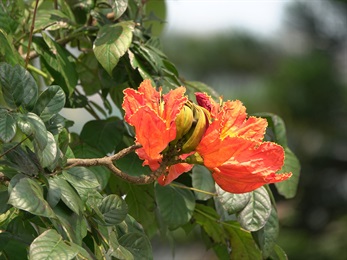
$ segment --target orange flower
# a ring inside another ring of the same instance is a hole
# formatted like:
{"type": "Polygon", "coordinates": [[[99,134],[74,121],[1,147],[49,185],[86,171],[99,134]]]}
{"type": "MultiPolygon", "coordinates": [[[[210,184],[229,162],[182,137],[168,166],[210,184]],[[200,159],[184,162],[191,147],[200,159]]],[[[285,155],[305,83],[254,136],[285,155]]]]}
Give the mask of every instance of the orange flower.
{"type": "MultiPolygon", "coordinates": [[[[159,168],[162,158],[162,153],[168,146],[168,144],[176,138],[176,130],[177,132],[175,121],[177,116],[183,108],[184,104],[189,100],[184,96],[185,90],[183,86],[170,91],[167,94],[161,95],[161,88],[159,92],[152,86],[150,80],[144,80],[140,85],[138,90],[128,88],[124,90],[124,100],[122,106],[125,111],[125,121],[134,126],[136,135],[136,143],[142,144],[142,147],[136,151],[139,157],[144,160],[144,165],[148,165],[153,171],[159,168]]],[[[177,167],[181,170],[180,174],[191,169],[193,166],[187,167],[185,164],[184,167],[177,167]]],[[[177,175],[177,171],[172,171],[177,175]]],[[[170,175],[170,170],[168,167],[168,169],[170,175]]]]}
{"type": "Polygon", "coordinates": [[[252,191],[265,184],[279,182],[287,179],[293,174],[289,173],[276,174],[282,167],[284,163],[284,151],[281,146],[272,142],[262,142],[268,122],[264,118],[251,117],[247,118],[246,109],[240,101],[228,101],[220,105],[216,103],[204,93],[196,93],[198,103],[210,111],[214,116],[213,121],[205,133],[196,150],[203,159],[204,165],[212,171],[212,175],[217,184],[226,191],[233,193],[243,193],[252,191]]]}

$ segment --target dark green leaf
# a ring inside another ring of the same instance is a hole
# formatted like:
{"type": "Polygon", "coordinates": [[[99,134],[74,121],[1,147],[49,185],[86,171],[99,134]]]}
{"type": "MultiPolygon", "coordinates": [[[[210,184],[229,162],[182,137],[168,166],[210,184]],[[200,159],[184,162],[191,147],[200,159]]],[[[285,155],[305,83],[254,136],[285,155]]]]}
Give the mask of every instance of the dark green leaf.
{"type": "Polygon", "coordinates": [[[48,203],[44,200],[42,188],[37,181],[27,178],[21,178],[14,186],[10,193],[10,197],[8,203],[12,205],[17,208],[27,211],[35,215],[54,218],[55,216],[54,212],[53,212],[48,203]]]}
{"type": "Polygon", "coordinates": [[[251,196],[251,192],[247,193],[235,194],[227,192],[222,189],[216,184],[216,190],[218,195],[217,199],[219,200],[223,207],[228,213],[229,214],[233,214],[239,212],[246,207],[246,206],[250,200],[251,196]]]}
{"type": "Polygon", "coordinates": [[[50,119],[56,114],[60,112],[60,110],[64,107],[65,101],[65,94],[63,90],[58,86],[57,85],[53,85],[53,86],[48,87],[45,91],[41,93],[35,106],[34,111],[41,118],[43,122],[47,122],[50,119]]]}
{"type": "Polygon", "coordinates": [[[76,69],[79,75],[80,80],[83,87],[83,89],[86,94],[87,95],[91,95],[96,93],[102,89],[104,85],[102,85],[98,74],[99,72],[99,64],[93,52],[89,52],[87,53],[82,53],[79,57],[79,61],[76,65],[76,69]]]}
{"type": "Polygon", "coordinates": [[[220,223],[220,217],[214,209],[210,207],[199,204],[197,204],[193,216],[196,222],[197,223],[202,227],[211,239],[216,243],[222,243],[222,244],[226,243],[226,238],[224,230],[221,224],[220,223]]]}
{"type": "Polygon", "coordinates": [[[79,215],[83,210],[83,203],[81,199],[76,192],[69,184],[68,182],[59,176],[55,176],[57,177],[51,178],[49,180],[49,186],[50,188],[55,190],[59,189],[61,193],[61,199],[65,204],[67,206],[74,212],[79,215]]]}
{"type": "Polygon", "coordinates": [[[128,4],[128,0],[116,0],[113,2],[113,6],[112,6],[114,14],[114,18],[115,20],[122,16],[122,14],[126,11],[128,4]]]}
{"type": "Polygon", "coordinates": [[[279,232],[279,225],[277,213],[276,209],[273,205],[272,207],[271,214],[264,227],[261,229],[253,233],[252,234],[261,250],[264,259],[267,259],[273,251],[279,232]]]}
{"type": "Polygon", "coordinates": [[[93,47],[94,52],[97,59],[106,71],[111,75],[114,68],[117,64],[119,60],[126,52],[130,46],[132,39],[134,27],[134,23],[130,21],[125,21],[112,25],[106,25],[102,27],[99,31],[93,47]]]}
{"type": "Polygon", "coordinates": [[[69,57],[71,55],[67,50],[63,48],[57,43],[44,33],[43,34],[43,38],[33,37],[33,45],[36,52],[40,55],[42,64],[54,78],[54,83],[62,87],[67,96],[70,97],[74,90],[77,84],[78,80],[78,76],[75,67],[74,63],[70,62],[69,57]]]}
{"type": "Polygon", "coordinates": [[[1,259],[27,259],[27,249],[29,245],[24,241],[22,240],[20,236],[14,235],[8,232],[4,231],[3,230],[0,234],[0,248],[1,256],[0,254],[1,259]],[[7,258],[4,257],[6,256],[7,258]]]}
{"type": "Polygon", "coordinates": [[[135,232],[133,233],[128,233],[124,235],[118,239],[120,245],[121,245],[129,251],[133,255],[134,259],[141,259],[145,260],[149,259],[153,259],[152,250],[151,244],[148,238],[143,233],[135,232]]]}
{"type": "Polygon", "coordinates": [[[124,126],[123,121],[115,117],[113,117],[106,120],[95,120],[87,122],[84,126],[81,132],[80,136],[82,140],[91,146],[106,154],[114,151],[116,146],[122,141],[122,135],[124,131],[124,126]]]}
{"type": "Polygon", "coordinates": [[[8,63],[14,66],[14,65],[18,64],[22,65],[23,64],[23,60],[15,49],[11,39],[9,35],[7,35],[7,33],[1,29],[0,30],[0,60],[6,61],[8,63]]]}
{"type": "Polygon", "coordinates": [[[274,247],[274,249],[270,257],[271,260],[288,260],[288,257],[282,248],[276,244],[274,247]]]}
{"type": "Polygon", "coordinates": [[[195,96],[194,93],[197,92],[204,92],[211,96],[213,99],[217,101],[220,95],[212,88],[201,82],[193,81],[184,81],[184,83],[187,89],[187,93],[190,99],[195,100],[195,96]]]}
{"type": "Polygon", "coordinates": [[[7,211],[10,207],[7,203],[9,198],[9,195],[8,190],[1,190],[0,193],[0,215],[1,215],[7,211]]]}
{"type": "Polygon", "coordinates": [[[29,251],[29,255],[30,259],[40,260],[43,259],[67,259],[65,260],[73,259],[78,253],[78,249],[69,245],[62,239],[61,235],[54,230],[51,229],[44,232],[34,240],[30,246],[29,251]]]}
{"type": "Polygon", "coordinates": [[[293,175],[287,180],[281,182],[275,183],[275,185],[279,193],[288,199],[293,198],[296,194],[298,186],[300,173],[300,163],[298,159],[292,151],[287,147],[285,147],[285,158],[284,165],[280,171],[278,172],[281,173],[285,173],[292,172],[293,175]]]}
{"type": "Polygon", "coordinates": [[[104,217],[104,218],[106,225],[113,225],[121,223],[126,217],[128,210],[127,204],[119,197],[117,195],[113,194],[109,195],[103,199],[101,206],[99,207],[100,211],[104,217]]]}
{"type": "Polygon", "coordinates": [[[262,117],[267,119],[268,123],[270,128],[272,128],[274,136],[274,141],[284,147],[287,147],[287,142],[286,129],[285,124],[281,117],[271,113],[257,113],[256,116],[262,117]]]}
{"type": "MultiPolygon", "coordinates": [[[[215,183],[212,177],[211,173],[206,167],[199,165],[195,165],[192,171],[192,184],[195,189],[197,189],[211,193],[215,193],[215,183]]],[[[209,199],[213,196],[202,192],[194,191],[195,195],[198,200],[207,200],[209,199]]]]}
{"type": "Polygon", "coordinates": [[[22,241],[25,241],[25,243],[30,244],[34,239],[37,235],[37,231],[33,228],[32,224],[23,217],[23,215],[20,215],[13,219],[8,225],[6,229],[6,231],[10,232],[13,235],[20,237],[22,241]]]}
{"type": "Polygon", "coordinates": [[[14,109],[17,107],[22,106],[27,109],[31,110],[36,102],[38,95],[38,87],[34,79],[29,72],[22,67],[18,65],[12,66],[8,64],[4,63],[0,63],[0,86],[1,86],[4,99],[9,107],[14,109]]]}
{"type": "Polygon", "coordinates": [[[116,235],[115,232],[110,232],[109,239],[109,245],[110,247],[107,253],[107,255],[109,255],[117,258],[118,259],[130,260],[134,260],[134,257],[131,252],[121,245],[120,245],[116,235]]]}
{"type": "MultiPolygon", "coordinates": [[[[96,149],[84,143],[83,143],[81,144],[80,144],[76,147],[74,147],[73,151],[76,157],[79,158],[99,158],[104,156],[105,155],[96,149]]],[[[110,176],[110,171],[107,169],[103,167],[97,166],[89,167],[88,169],[93,172],[98,181],[100,185],[100,189],[104,189],[105,185],[106,186],[110,176]]]]}
{"type": "Polygon", "coordinates": [[[225,225],[224,227],[227,231],[229,235],[230,243],[232,251],[231,252],[230,259],[239,260],[239,259],[246,260],[261,260],[263,259],[260,251],[257,247],[254,241],[250,232],[244,231],[237,223],[233,222],[226,222],[230,225],[225,225]]]}
{"type": "Polygon", "coordinates": [[[0,110],[0,140],[6,143],[12,140],[13,137],[15,136],[17,127],[16,128],[16,123],[14,117],[9,113],[8,113],[4,110],[0,110]]]}
{"type": "Polygon", "coordinates": [[[78,245],[82,245],[82,240],[87,234],[87,223],[85,218],[82,214],[78,215],[75,213],[70,211],[65,207],[61,207],[61,205],[57,205],[53,210],[59,220],[61,225],[63,226],[69,240],[77,244],[78,245]]]}
{"type": "Polygon", "coordinates": [[[95,188],[99,187],[99,183],[95,176],[93,172],[86,168],[82,167],[74,167],[67,170],[68,171],[63,171],[63,176],[64,176],[66,180],[70,182],[72,186],[82,188],[88,189],[91,188],[95,188]]]}
{"type": "Polygon", "coordinates": [[[175,229],[187,223],[191,218],[194,211],[195,205],[195,199],[193,193],[187,189],[179,188],[175,186],[162,186],[156,183],[155,188],[156,199],[159,210],[165,224],[171,229],[175,229]]]}
{"type": "Polygon", "coordinates": [[[147,69],[141,61],[137,57],[134,53],[129,50],[128,51],[128,52],[130,63],[133,69],[138,69],[138,71],[143,79],[149,79],[153,82],[154,82],[152,78],[150,73],[149,73],[147,69]]]}
{"type": "Polygon", "coordinates": [[[268,193],[264,187],[261,187],[251,192],[251,196],[246,206],[237,215],[238,221],[243,228],[250,231],[256,231],[260,229],[265,225],[267,221],[270,216],[271,210],[271,202],[268,193]]]}

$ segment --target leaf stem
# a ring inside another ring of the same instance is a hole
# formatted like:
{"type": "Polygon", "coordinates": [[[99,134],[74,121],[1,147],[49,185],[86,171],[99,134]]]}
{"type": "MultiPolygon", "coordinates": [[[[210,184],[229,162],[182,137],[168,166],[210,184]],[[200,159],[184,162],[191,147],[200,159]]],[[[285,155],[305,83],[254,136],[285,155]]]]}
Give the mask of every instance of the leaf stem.
{"type": "Polygon", "coordinates": [[[215,193],[210,192],[202,190],[196,188],[190,187],[185,186],[172,183],[171,182],[170,186],[178,187],[179,188],[186,189],[202,193],[213,196],[217,196],[217,194],[215,193]]]}

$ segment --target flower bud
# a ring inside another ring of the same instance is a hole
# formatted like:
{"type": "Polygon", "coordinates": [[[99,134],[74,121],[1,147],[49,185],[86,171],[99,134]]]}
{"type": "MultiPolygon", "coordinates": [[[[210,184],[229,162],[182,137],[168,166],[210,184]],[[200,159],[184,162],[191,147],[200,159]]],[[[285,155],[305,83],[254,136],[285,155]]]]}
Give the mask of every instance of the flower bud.
{"type": "Polygon", "coordinates": [[[196,148],[199,143],[209,124],[207,114],[205,114],[205,110],[208,113],[206,110],[199,106],[197,106],[193,105],[194,121],[195,122],[189,131],[189,132],[183,137],[187,139],[183,144],[182,148],[182,152],[187,153],[191,152],[192,151],[196,148]]]}
{"type": "Polygon", "coordinates": [[[176,121],[175,119],[176,127],[176,139],[174,140],[178,140],[180,139],[189,131],[193,123],[194,118],[193,116],[193,112],[189,105],[190,104],[185,104],[180,112],[177,116],[176,121]]]}

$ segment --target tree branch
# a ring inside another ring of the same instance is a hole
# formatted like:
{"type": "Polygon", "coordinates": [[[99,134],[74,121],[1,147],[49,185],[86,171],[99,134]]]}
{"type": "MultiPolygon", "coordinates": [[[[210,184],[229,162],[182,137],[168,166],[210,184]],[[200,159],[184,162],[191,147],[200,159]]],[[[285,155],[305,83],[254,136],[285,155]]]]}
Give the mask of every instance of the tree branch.
{"type": "Polygon", "coordinates": [[[123,172],[113,164],[113,161],[118,160],[128,154],[143,146],[137,144],[126,148],[111,156],[101,158],[97,158],[85,159],[77,158],[67,159],[67,167],[64,169],[67,169],[78,166],[88,167],[95,166],[104,166],[108,168],[114,175],[130,183],[139,184],[148,184],[154,182],[160,175],[166,171],[167,165],[163,162],[160,167],[149,175],[136,176],[132,176],[127,174],[123,172]]]}

